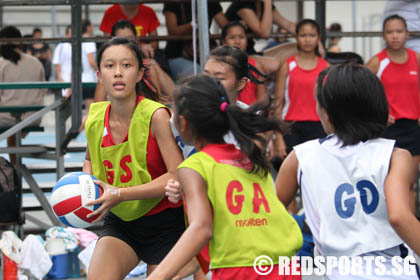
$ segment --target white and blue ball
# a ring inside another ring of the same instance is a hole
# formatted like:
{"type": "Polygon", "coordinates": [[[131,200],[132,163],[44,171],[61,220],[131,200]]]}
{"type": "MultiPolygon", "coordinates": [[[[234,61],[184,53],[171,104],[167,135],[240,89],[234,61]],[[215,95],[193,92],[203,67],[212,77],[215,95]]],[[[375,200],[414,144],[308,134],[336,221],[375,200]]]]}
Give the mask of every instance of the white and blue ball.
{"type": "Polygon", "coordinates": [[[62,177],[54,186],[50,200],[53,211],[60,221],[65,225],[76,228],[86,228],[92,225],[92,223],[97,217],[97,215],[89,218],[85,217],[100,207],[100,204],[89,206],[85,206],[87,202],[98,199],[103,193],[102,187],[94,183],[93,180],[97,180],[95,177],[87,173],[81,172],[73,172],[62,177]]]}

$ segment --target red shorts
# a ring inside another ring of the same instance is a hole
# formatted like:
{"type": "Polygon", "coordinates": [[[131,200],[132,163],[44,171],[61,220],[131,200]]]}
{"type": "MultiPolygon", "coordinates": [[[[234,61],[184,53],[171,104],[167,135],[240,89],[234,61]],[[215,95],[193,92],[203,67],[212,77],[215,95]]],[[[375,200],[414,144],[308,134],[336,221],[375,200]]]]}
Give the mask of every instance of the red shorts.
{"type": "Polygon", "coordinates": [[[244,267],[222,268],[212,270],[212,280],[232,280],[236,279],[257,280],[301,280],[303,276],[299,275],[279,275],[279,265],[274,265],[273,269],[269,274],[265,275],[261,275],[256,272],[253,267],[244,267]]]}

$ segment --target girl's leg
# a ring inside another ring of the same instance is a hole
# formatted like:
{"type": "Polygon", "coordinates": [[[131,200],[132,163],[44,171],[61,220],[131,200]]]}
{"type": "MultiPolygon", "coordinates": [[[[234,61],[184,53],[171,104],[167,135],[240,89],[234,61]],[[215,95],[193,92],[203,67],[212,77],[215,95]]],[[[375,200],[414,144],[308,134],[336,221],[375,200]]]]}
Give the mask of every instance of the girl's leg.
{"type": "Polygon", "coordinates": [[[147,276],[148,276],[156,269],[158,265],[147,265],[147,276]]]}
{"type": "MultiPolygon", "coordinates": [[[[195,258],[193,258],[190,262],[181,269],[172,279],[177,280],[181,280],[191,275],[194,275],[194,280],[207,280],[207,279],[202,271],[199,267],[199,265],[195,258]]],[[[147,275],[149,275],[156,269],[158,265],[148,265],[147,268],[147,275]]]]}
{"type": "Polygon", "coordinates": [[[125,242],[117,238],[109,236],[105,236],[98,241],[93,254],[89,267],[87,279],[90,280],[95,280],[99,279],[104,280],[111,280],[124,279],[127,274],[138,264],[140,260],[134,250],[125,242]]]}
{"type": "Polygon", "coordinates": [[[420,155],[416,155],[414,156],[413,157],[413,175],[412,186],[410,194],[410,206],[414,214],[416,214],[416,206],[419,207],[420,207],[420,205],[416,205],[416,190],[418,190],[420,186],[418,186],[418,179],[419,169],[420,159],[420,155]]]}

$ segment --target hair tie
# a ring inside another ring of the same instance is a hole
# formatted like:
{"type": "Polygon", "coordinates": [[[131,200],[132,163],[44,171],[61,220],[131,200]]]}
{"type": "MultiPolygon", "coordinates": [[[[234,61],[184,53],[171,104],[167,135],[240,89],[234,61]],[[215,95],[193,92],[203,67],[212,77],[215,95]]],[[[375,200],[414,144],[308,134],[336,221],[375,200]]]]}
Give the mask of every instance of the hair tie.
{"type": "Polygon", "coordinates": [[[226,112],[226,107],[227,109],[228,103],[227,102],[223,102],[222,104],[221,102],[220,109],[222,112],[226,112]]]}

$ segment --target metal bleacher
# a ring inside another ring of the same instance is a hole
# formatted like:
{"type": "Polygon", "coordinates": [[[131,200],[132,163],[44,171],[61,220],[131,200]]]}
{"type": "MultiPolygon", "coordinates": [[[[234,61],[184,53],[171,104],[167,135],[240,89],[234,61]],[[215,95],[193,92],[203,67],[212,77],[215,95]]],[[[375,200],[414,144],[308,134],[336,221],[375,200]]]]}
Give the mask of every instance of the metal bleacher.
{"type": "MultiPolygon", "coordinates": [[[[84,6],[92,4],[138,4],[139,0],[0,0],[0,23],[2,22],[1,9],[6,6],[36,6],[55,5],[70,6],[71,22],[73,32],[71,38],[21,39],[0,39],[0,44],[13,42],[24,43],[44,42],[49,43],[68,42],[72,43],[72,83],[45,82],[41,83],[0,83],[0,89],[17,89],[46,88],[54,91],[54,101],[50,104],[43,106],[28,106],[12,108],[0,107],[0,112],[9,112],[13,111],[17,113],[27,111],[36,111],[33,115],[5,131],[0,131],[0,141],[17,134],[18,142],[17,147],[9,148],[0,148],[0,153],[15,153],[19,159],[17,166],[18,171],[28,184],[30,189],[24,190],[25,193],[33,193],[39,202],[41,206],[27,207],[24,211],[44,211],[52,225],[61,225],[53,213],[44,192],[50,192],[52,187],[40,187],[34,178],[32,174],[49,173],[56,173],[57,179],[62,177],[65,172],[81,171],[81,164],[64,164],[64,155],[68,152],[83,152],[86,147],[69,147],[70,141],[77,136],[82,120],[82,86],[95,87],[94,83],[81,83],[81,43],[87,41],[104,42],[107,38],[102,37],[82,38],[81,33],[81,25],[84,6]],[[42,143],[35,145],[26,146],[21,143],[21,131],[42,131],[42,127],[30,127],[30,123],[53,111],[55,112],[55,146],[49,146],[42,143]],[[55,161],[54,165],[25,166],[21,161],[22,157],[33,158],[41,158],[55,161]],[[72,92],[71,99],[67,101],[61,97],[60,88],[71,88],[72,92]],[[66,131],[65,116],[71,104],[71,127],[66,131]]],[[[198,37],[200,56],[200,65],[204,65],[209,53],[209,41],[207,11],[207,1],[203,0],[197,0],[198,20],[198,37]]],[[[321,27],[323,41],[328,36],[346,36],[350,37],[381,36],[380,32],[338,32],[325,33],[326,0],[310,0],[315,2],[315,17],[321,27]]],[[[169,40],[191,38],[191,36],[149,36],[147,40],[169,40]]],[[[51,226],[27,213],[27,218],[43,229],[51,226]]],[[[170,2],[183,2],[192,0],[142,0],[143,4],[170,2]]],[[[298,7],[298,14],[302,15],[301,9],[304,0],[288,0],[295,1],[298,7]]],[[[420,37],[420,31],[414,34],[420,37]]],[[[219,0],[207,0],[210,1],[221,1],[219,0]]]]}
{"type": "MultiPolygon", "coordinates": [[[[82,38],[81,28],[83,5],[94,4],[109,4],[113,3],[128,4],[138,4],[137,0],[114,0],[110,1],[96,0],[1,0],[0,5],[0,24],[2,20],[2,11],[4,6],[28,6],[61,5],[70,6],[72,33],[72,38],[51,38],[36,40],[38,42],[54,43],[63,42],[70,42],[72,46],[72,78],[71,83],[46,82],[42,83],[0,83],[0,90],[11,89],[24,89],[45,88],[54,91],[54,102],[45,106],[38,106],[0,107],[1,112],[13,112],[18,116],[26,111],[35,111],[31,116],[5,131],[0,131],[0,142],[15,134],[18,141],[16,147],[0,147],[0,154],[15,154],[17,158],[16,168],[20,176],[24,178],[29,187],[25,192],[33,193],[41,206],[25,207],[26,218],[44,230],[53,225],[62,225],[53,213],[45,193],[51,191],[51,187],[41,188],[32,174],[55,172],[57,179],[61,178],[65,172],[77,171],[81,170],[81,164],[64,165],[64,156],[66,152],[84,151],[86,147],[68,147],[70,141],[78,135],[82,116],[82,86],[95,87],[95,83],[87,83],[82,85],[81,78],[81,41],[88,41],[104,42],[107,38],[82,38]],[[30,127],[32,123],[51,111],[55,111],[55,146],[51,147],[41,143],[33,145],[22,145],[21,136],[23,131],[42,131],[43,127],[30,127]],[[47,165],[27,166],[21,162],[23,157],[28,158],[41,158],[55,161],[55,165],[47,165]],[[37,218],[35,215],[31,215],[28,211],[38,211],[43,210],[47,216],[49,223],[37,218]],[[64,100],[59,90],[63,88],[71,88],[72,94],[70,100],[64,100]],[[67,113],[71,113],[71,127],[66,131],[66,125],[67,113]]],[[[200,52],[204,54],[201,58],[203,62],[209,52],[208,33],[200,31],[207,29],[207,8],[206,1],[199,0],[197,5],[199,13],[199,33],[204,36],[200,41],[200,52]]],[[[11,43],[35,43],[34,39],[0,39],[0,44],[11,43]]],[[[153,40],[177,39],[154,36],[158,38],[147,38],[153,40]]],[[[164,1],[146,0],[147,3],[161,3],[164,1]]]]}
{"type": "MultiPolygon", "coordinates": [[[[14,126],[4,131],[0,131],[0,140],[3,140],[12,135],[16,135],[16,147],[4,147],[0,148],[0,153],[16,154],[16,168],[20,176],[26,180],[29,189],[23,189],[23,193],[33,193],[41,206],[31,207],[22,207],[27,219],[30,220],[44,230],[52,225],[59,225],[61,224],[52,211],[49,203],[43,192],[51,192],[51,187],[47,188],[41,188],[32,175],[39,173],[56,173],[57,178],[63,176],[65,172],[80,171],[83,163],[64,166],[64,154],[67,152],[81,152],[85,150],[85,147],[79,147],[71,148],[67,146],[68,142],[73,136],[72,131],[67,132],[67,139],[65,130],[66,112],[67,101],[61,97],[61,93],[60,89],[70,87],[71,83],[32,82],[34,83],[0,83],[0,89],[16,89],[47,88],[54,92],[54,102],[45,106],[34,105],[22,106],[0,106],[0,112],[11,112],[20,121],[19,115],[28,111],[37,111],[25,120],[19,122],[14,126]],[[41,118],[50,111],[55,111],[55,139],[56,145],[50,146],[41,143],[33,145],[22,145],[22,132],[44,131],[43,127],[37,126],[31,126],[31,123],[41,118]],[[32,166],[27,166],[21,162],[23,157],[29,158],[46,159],[53,160],[55,164],[44,166],[40,165],[32,166]],[[45,212],[50,222],[48,224],[26,212],[43,210],[45,212]]],[[[88,83],[85,86],[95,87],[96,83],[88,83]]]]}

